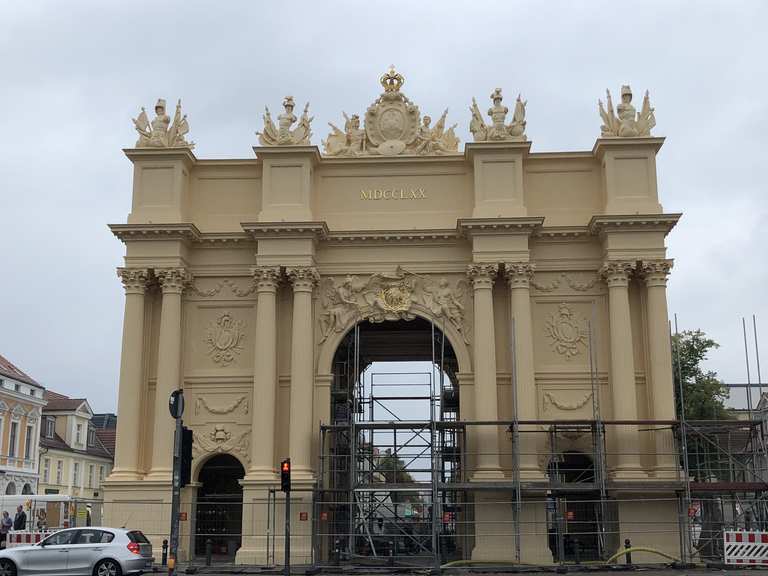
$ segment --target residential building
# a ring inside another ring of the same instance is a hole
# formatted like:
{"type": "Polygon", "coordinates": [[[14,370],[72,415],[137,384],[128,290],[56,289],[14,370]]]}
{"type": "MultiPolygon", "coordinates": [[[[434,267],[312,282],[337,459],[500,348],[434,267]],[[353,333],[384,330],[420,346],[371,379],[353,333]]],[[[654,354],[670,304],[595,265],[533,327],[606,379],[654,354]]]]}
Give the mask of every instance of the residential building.
{"type": "Polygon", "coordinates": [[[41,411],[44,404],[44,389],[41,385],[0,354],[0,494],[32,494],[36,492],[38,481],[38,469],[37,464],[41,411]]]}
{"type": "Polygon", "coordinates": [[[86,498],[99,498],[102,494],[101,484],[111,470],[113,462],[113,439],[111,450],[104,444],[99,436],[99,431],[92,421],[94,414],[87,400],[83,398],[72,398],[47,390],[44,395],[47,403],[42,415],[43,427],[40,440],[40,492],[47,494],[65,494],[86,498]]]}

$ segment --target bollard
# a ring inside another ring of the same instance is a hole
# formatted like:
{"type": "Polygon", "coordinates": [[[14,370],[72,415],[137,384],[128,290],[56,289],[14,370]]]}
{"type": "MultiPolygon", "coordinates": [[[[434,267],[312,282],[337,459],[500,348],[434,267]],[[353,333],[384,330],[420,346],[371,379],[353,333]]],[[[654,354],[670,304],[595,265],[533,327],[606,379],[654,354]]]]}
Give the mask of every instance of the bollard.
{"type": "Polygon", "coordinates": [[[162,542],[162,550],[161,563],[162,567],[167,565],[168,553],[168,541],[169,540],[165,539],[162,542]]]}
{"type": "Polygon", "coordinates": [[[205,554],[206,558],[205,562],[206,566],[211,566],[212,558],[212,552],[213,542],[210,538],[205,541],[205,554]]]}
{"type": "Polygon", "coordinates": [[[576,564],[580,564],[580,543],[578,538],[574,538],[573,541],[574,559],[576,564]]]}
{"type": "Polygon", "coordinates": [[[341,553],[340,546],[340,540],[336,538],[334,548],[334,565],[339,566],[340,564],[341,553]]]}
{"type": "MultiPolygon", "coordinates": [[[[625,554],[626,558],[626,564],[631,566],[632,562],[631,552],[629,552],[625,554]]],[[[627,549],[631,548],[631,542],[629,538],[626,538],[624,542],[624,548],[627,549]]]]}
{"type": "Polygon", "coordinates": [[[389,541],[390,547],[389,545],[389,550],[388,565],[390,566],[394,566],[394,548],[395,544],[394,541],[389,541]]]}

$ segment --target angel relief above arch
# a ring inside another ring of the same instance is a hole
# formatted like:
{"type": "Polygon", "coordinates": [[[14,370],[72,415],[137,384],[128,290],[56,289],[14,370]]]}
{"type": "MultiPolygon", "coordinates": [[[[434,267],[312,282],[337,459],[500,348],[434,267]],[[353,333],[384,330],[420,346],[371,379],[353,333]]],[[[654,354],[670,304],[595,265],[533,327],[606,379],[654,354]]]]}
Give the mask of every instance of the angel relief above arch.
{"type": "Polygon", "coordinates": [[[322,343],[333,333],[341,333],[352,323],[363,320],[378,322],[390,320],[411,320],[416,317],[414,306],[419,306],[437,318],[443,318],[468,342],[465,326],[465,305],[464,300],[468,293],[466,280],[452,282],[445,277],[438,280],[408,272],[398,267],[393,274],[374,274],[365,279],[350,275],[340,280],[329,278],[323,280],[320,291],[322,306],[319,322],[322,343]]]}
{"type": "Polygon", "coordinates": [[[343,130],[329,122],[332,131],[323,142],[324,153],[329,156],[353,156],[376,155],[390,156],[401,155],[437,155],[458,153],[459,140],[455,133],[456,124],[446,128],[447,108],[433,126],[431,117],[427,115],[422,117],[418,107],[405,96],[400,90],[405,81],[403,76],[390,67],[389,71],[380,78],[384,91],[379,97],[366,111],[364,127],[360,128],[360,117],[356,114],[349,116],[344,112],[345,123],[343,130]]]}

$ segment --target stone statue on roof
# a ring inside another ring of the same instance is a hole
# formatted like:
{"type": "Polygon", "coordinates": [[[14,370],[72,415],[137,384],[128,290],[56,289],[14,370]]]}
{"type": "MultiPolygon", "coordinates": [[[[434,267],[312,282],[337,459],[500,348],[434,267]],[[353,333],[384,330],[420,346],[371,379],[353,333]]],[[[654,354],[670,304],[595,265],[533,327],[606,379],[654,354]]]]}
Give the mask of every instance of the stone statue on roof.
{"type": "Polygon", "coordinates": [[[513,112],[512,122],[506,125],[506,119],[509,109],[502,104],[503,97],[501,88],[496,88],[490,96],[493,104],[487,114],[491,119],[491,125],[486,125],[476,101],[473,97],[470,109],[472,116],[470,123],[470,131],[473,135],[475,142],[486,141],[526,141],[525,129],[526,125],[525,115],[527,102],[522,100],[519,94],[513,112]]]}
{"type": "Polygon", "coordinates": [[[650,105],[648,90],[645,94],[641,110],[638,113],[632,104],[632,92],[629,85],[622,85],[621,90],[621,101],[614,111],[610,90],[606,90],[606,106],[600,99],[598,102],[600,115],[603,122],[601,126],[601,137],[651,137],[650,131],[656,124],[654,109],[650,105]]]}
{"type": "Polygon", "coordinates": [[[295,107],[294,98],[290,96],[286,96],[283,102],[284,112],[278,116],[278,123],[276,127],[267,106],[265,108],[263,132],[257,132],[260,143],[264,146],[303,145],[309,145],[311,136],[311,123],[314,117],[308,117],[309,102],[305,105],[302,115],[299,119],[292,113],[295,107]],[[292,125],[298,120],[298,124],[292,129],[292,125]]]}
{"type": "Polygon", "coordinates": [[[134,127],[139,134],[139,139],[136,143],[136,148],[194,148],[194,142],[188,142],[185,138],[189,131],[189,126],[186,115],[181,114],[181,100],[177,102],[176,109],[172,123],[166,112],[166,100],[158,99],[155,108],[155,118],[150,122],[143,106],[139,116],[133,120],[134,127]]]}

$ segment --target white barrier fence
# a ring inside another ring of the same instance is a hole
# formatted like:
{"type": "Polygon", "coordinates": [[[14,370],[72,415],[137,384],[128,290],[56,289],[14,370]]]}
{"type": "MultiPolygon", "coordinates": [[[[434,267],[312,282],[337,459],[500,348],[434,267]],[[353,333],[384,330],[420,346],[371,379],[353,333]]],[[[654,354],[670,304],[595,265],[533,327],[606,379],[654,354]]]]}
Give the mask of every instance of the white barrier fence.
{"type": "Polygon", "coordinates": [[[6,542],[6,548],[10,548],[20,546],[24,546],[36,544],[49,535],[53,533],[53,531],[37,531],[33,532],[29,531],[13,531],[8,533],[8,536],[6,542]]]}
{"type": "Polygon", "coordinates": [[[725,564],[740,565],[768,565],[768,532],[756,531],[724,531],[724,558],[725,564]]]}

